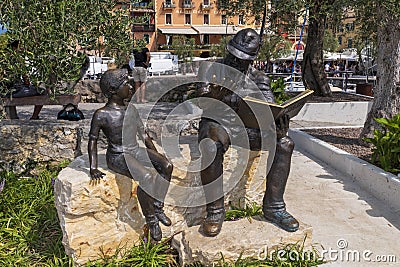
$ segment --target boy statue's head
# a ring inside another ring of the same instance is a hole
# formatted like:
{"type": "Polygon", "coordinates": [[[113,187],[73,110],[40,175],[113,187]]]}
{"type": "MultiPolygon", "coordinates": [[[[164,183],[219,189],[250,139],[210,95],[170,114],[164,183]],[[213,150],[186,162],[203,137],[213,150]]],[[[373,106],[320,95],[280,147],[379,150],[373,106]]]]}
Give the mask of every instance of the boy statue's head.
{"type": "Polygon", "coordinates": [[[126,69],[110,69],[112,70],[107,70],[102,76],[100,80],[100,87],[102,91],[103,94],[108,98],[112,96],[114,94],[120,89],[122,84],[126,81],[128,77],[128,73],[126,69]]]}

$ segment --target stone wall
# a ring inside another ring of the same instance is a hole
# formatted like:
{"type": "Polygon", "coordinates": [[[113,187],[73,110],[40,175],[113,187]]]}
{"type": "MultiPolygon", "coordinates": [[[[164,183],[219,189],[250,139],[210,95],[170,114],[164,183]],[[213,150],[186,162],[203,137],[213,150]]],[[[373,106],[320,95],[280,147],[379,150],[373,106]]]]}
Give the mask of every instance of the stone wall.
{"type": "Polygon", "coordinates": [[[82,80],[77,83],[74,89],[76,93],[82,94],[81,95],[81,102],[84,103],[103,103],[107,101],[107,100],[101,92],[101,90],[99,85],[99,81],[98,79],[96,80],[82,80]]]}
{"type": "Polygon", "coordinates": [[[50,161],[59,162],[66,159],[73,159],[81,154],[82,129],[78,124],[65,121],[43,121],[41,124],[36,121],[32,121],[0,120],[0,158],[3,163],[10,163],[23,164],[28,159],[36,161],[50,161]]]}
{"type": "MultiPolygon", "coordinates": [[[[99,84],[99,79],[94,80],[90,80],[81,80],[76,84],[74,89],[75,93],[81,94],[81,103],[103,103],[108,101],[101,92],[99,84]]],[[[161,101],[166,102],[182,102],[196,92],[194,84],[186,84],[177,87],[170,91],[161,98],[161,101]]],[[[150,87],[146,92],[146,99],[152,101],[158,100],[159,96],[158,87],[153,85],[163,79],[167,78],[160,76],[161,77],[156,76],[154,77],[150,77],[150,87]]],[[[131,84],[134,89],[134,83],[132,80],[131,84]]]]}

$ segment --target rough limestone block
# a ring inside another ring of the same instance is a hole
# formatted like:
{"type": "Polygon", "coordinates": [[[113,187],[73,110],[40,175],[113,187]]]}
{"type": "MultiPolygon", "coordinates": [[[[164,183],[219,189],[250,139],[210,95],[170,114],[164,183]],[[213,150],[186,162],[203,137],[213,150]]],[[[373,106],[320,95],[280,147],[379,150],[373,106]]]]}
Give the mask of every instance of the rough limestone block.
{"type": "Polygon", "coordinates": [[[205,237],[199,232],[198,227],[191,227],[173,238],[173,246],[177,249],[180,256],[180,262],[181,266],[196,262],[200,262],[205,266],[211,266],[221,260],[221,254],[223,255],[226,262],[234,262],[240,257],[244,258],[251,257],[262,259],[266,257],[266,253],[280,249],[289,244],[302,244],[305,238],[304,249],[306,250],[311,249],[312,231],[312,227],[304,223],[300,222],[300,229],[293,233],[289,233],[266,221],[259,217],[254,217],[251,223],[248,219],[243,219],[236,221],[228,221],[224,222],[221,232],[215,237],[205,237]]]}
{"type": "MultiPolygon", "coordinates": [[[[68,167],[61,171],[55,183],[55,202],[63,234],[63,244],[68,255],[72,257],[77,264],[82,264],[89,260],[97,259],[103,255],[114,255],[116,248],[130,247],[136,243],[143,234],[144,219],[139,207],[136,194],[136,184],[129,178],[112,172],[104,168],[99,168],[107,175],[96,183],[90,182],[88,159],[86,155],[78,158],[68,167]]],[[[104,154],[99,154],[99,166],[106,166],[104,154]]]]}
{"type": "MultiPolygon", "coordinates": [[[[143,234],[144,220],[137,199],[135,182],[129,178],[109,171],[106,166],[105,151],[101,151],[99,155],[99,167],[107,175],[96,184],[90,183],[88,156],[82,156],[76,159],[66,168],[61,171],[55,185],[55,201],[63,234],[63,243],[67,254],[73,257],[77,264],[82,264],[89,260],[99,259],[102,253],[106,255],[113,255],[117,248],[134,245],[143,234]]],[[[200,152],[196,149],[197,137],[186,137],[180,145],[179,155],[168,155],[174,166],[171,184],[165,200],[166,205],[164,210],[174,223],[169,227],[161,226],[165,238],[182,231],[181,235],[175,237],[174,245],[182,256],[182,262],[189,262],[198,261],[211,262],[220,257],[219,249],[224,247],[223,253],[230,259],[237,259],[242,252],[249,253],[256,247],[262,245],[272,246],[281,243],[292,243],[303,240],[306,233],[311,240],[311,229],[302,223],[299,231],[295,233],[288,233],[267,222],[255,220],[250,224],[246,219],[235,222],[224,222],[222,233],[214,238],[204,237],[199,231],[200,224],[205,216],[205,207],[201,205],[195,205],[205,198],[202,189],[192,192],[190,188],[201,187],[200,173],[195,171],[190,172],[187,167],[198,163],[200,152]],[[187,189],[174,192],[174,185],[178,185],[187,189]],[[185,202],[186,206],[176,204],[185,202]],[[235,238],[239,233],[241,238],[235,238]]],[[[244,165],[242,178],[232,184],[232,176],[239,161],[244,161],[239,156],[236,148],[232,147],[225,153],[224,166],[224,187],[233,186],[226,194],[225,199],[226,208],[231,203],[237,205],[244,197],[261,205],[265,187],[267,153],[250,152],[250,160],[244,165]]],[[[161,151],[160,147],[156,148],[161,151]]]]}

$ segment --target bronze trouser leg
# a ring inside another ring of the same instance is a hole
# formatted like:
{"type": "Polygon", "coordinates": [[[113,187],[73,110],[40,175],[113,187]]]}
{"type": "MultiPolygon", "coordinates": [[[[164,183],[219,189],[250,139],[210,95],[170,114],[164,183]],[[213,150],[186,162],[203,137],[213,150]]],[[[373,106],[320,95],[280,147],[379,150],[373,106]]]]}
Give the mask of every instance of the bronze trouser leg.
{"type": "MultiPolygon", "coordinates": [[[[122,174],[131,178],[136,177],[140,177],[139,185],[137,189],[137,193],[138,201],[142,210],[143,215],[145,216],[146,222],[149,228],[150,232],[152,238],[157,241],[161,240],[162,236],[161,230],[159,226],[159,221],[156,215],[154,205],[155,199],[146,192],[144,191],[142,187],[149,186],[151,187],[146,189],[154,195],[155,181],[153,174],[142,164],[146,162],[139,161],[134,155],[126,154],[125,156],[122,154],[117,155],[107,154],[107,164],[110,169],[118,173],[122,174]]],[[[139,150],[136,156],[144,155],[145,149],[139,150]]]]}
{"type": "Polygon", "coordinates": [[[290,170],[291,160],[292,153],[294,148],[294,143],[289,136],[285,136],[277,141],[276,150],[273,162],[270,170],[267,176],[266,191],[263,200],[263,209],[283,210],[285,209],[285,205],[283,197],[290,170]]]}
{"type": "Polygon", "coordinates": [[[156,185],[156,198],[154,204],[155,208],[161,209],[164,207],[164,203],[165,197],[167,193],[172,174],[173,169],[173,165],[168,161],[168,159],[153,150],[147,149],[147,152],[152,163],[154,167],[163,179],[167,181],[169,183],[164,184],[156,185]]]}
{"type": "Polygon", "coordinates": [[[213,183],[210,187],[205,187],[205,193],[207,212],[224,209],[223,184],[222,176],[223,172],[223,160],[226,149],[229,145],[229,137],[225,130],[221,126],[214,122],[202,121],[200,124],[199,141],[208,138],[210,138],[200,143],[200,148],[202,155],[202,162],[201,179],[203,186],[208,184],[213,183]],[[211,163],[207,166],[202,166],[208,164],[211,159],[211,163]]]}
{"type": "Polygon", "coordinates": [[[153,204],[155,200],[149,195],[139,186],[137,189],[137,194],[138,200],[142,210],[142,212],[145,217],[148,217],[154,215],[155,213],[153,204]]]}
{"type": "MultiPolygon", "coordinates": [[[[131,178],[136,177],[140,177],[140,184],[146,184],[152,186],[154,179],[152,173],[142,164],[144,163],[140,161],[133,155],[127,154],[125,158],[123,154],[116,155],[112,155],[107,154],[107,164],[110,169],[116,172],[131,178]]],[[[138,200],[142,210],[144,216],[146,217],[154,215],[154,206],[153,208],[154,199],[142,189],[143,185],[139,185],[137,189],[137,194],[138,200]]]]}
{"type": "MultiPolygon", "coordinates": [[[[223,181],[222,177],[223,171],[223,163],[224,151],[221,142],[214,142],[217,148],[215,157],[211,164],[207,168],[202,169],[201,174],[201,179],[203,186],[213,182],[213,185],[205,188],[205,194],[207,211],[222,209],[224,207],[223,188],[223,181]]],[[[202,152],[205,157],[211,156],[205,148],[202,152]]]]}

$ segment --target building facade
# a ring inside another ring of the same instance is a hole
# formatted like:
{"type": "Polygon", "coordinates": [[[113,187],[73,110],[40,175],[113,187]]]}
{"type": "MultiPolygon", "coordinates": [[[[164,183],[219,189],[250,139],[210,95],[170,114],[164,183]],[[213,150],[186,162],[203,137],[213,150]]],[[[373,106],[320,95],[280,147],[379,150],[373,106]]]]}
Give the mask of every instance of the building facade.
{"type": "Polygon", "coordinates": [[[157,27],[155,43],[155,49],[159,51],[167,50],[172,50],[172,41],[176,35],[184,35],[195,40],[195,55],[208,57],[211,44],[219,44],[223,36],[232,35],[244,27],[250,27],[255,28],[260,25],[254,23],[254,18],[248,17],[241,15],[229,17],[223,12],[218,9],[218,1],[208,0],[165,0],[156,2],[156,23],[157,27]]]}
{"type": "Polygon", "coordinates": [[[127,9],[135,22],[132,31],[133,39],[145,39],[148,44],[149,51],[173,51],[172,42],[177,35],[183,35],[194,39],[196,48],[195,55],[206,55],[210,50],[211,44],[219,44],[223,36],[232,35],[244,27],[259,28],[259,23],[255,23],[254,18],[243,15],[229,17],[218,9],[218,0],[140,0],[140,2],[128,1],[119,1],[120,8],[127,9]]]}

